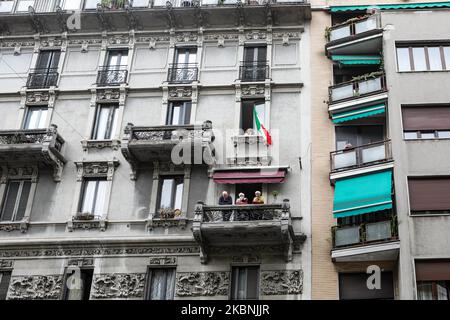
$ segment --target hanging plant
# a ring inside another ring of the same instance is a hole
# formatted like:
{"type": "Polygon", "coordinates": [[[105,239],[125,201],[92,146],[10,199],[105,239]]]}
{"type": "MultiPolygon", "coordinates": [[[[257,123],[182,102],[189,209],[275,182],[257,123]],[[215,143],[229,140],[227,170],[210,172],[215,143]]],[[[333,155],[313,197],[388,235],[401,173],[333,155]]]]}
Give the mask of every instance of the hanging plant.
{"type": "Polygon", "coordinates": [[[377,78],[378,77],[384,75],[384,71],[377,71],[375,72],[374,72],[366,74],[360,76],[352,77],[352,78],[351,82],[360,81],[365,81],[377,78]]]}

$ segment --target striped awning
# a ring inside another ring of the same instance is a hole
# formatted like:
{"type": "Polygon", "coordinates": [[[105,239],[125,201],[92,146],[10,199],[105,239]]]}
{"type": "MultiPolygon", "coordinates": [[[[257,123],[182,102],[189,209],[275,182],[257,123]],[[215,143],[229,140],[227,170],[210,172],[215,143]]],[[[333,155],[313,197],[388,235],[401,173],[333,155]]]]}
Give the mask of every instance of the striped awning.
{"type": "Polygon", "coordinates": [[[392,170],[379,172],[337,180],[335,184],[335,189],[333,209],[334,218],[338,218],[363,214],[389,209],[393,206],[391,191],[392,187],[392,170]]]}
{"type": "Polygon", "coordinates": [[[366,107],[364,107],[357,109],[349,111],[337,113],[332,115],[332,119],[333,123],[340,123],[352,120],[373,116],[385,113],[386,108],[384,104],[381,104],[372,106],[366,107]]]}
{"type": "Polygon", "coordinates": [[[434,8],[450,8],[450,2],[430,2],[428,3],[402,3],[394,4],[364,5],[342,6],[330,6],[330,11],[333,12],[359,11],[364,11],[370,8],[376,8],[382,10],[408,9],[434,8]]]}
{"type": "Polygon", "coordinates": [[[354,55],[332,55],[331,58],[334,61],[338,62],[343,65],[376,65],[381,63],[381,57],[379,56],[370,56],[364,55],[360,56],[354,55]]]}

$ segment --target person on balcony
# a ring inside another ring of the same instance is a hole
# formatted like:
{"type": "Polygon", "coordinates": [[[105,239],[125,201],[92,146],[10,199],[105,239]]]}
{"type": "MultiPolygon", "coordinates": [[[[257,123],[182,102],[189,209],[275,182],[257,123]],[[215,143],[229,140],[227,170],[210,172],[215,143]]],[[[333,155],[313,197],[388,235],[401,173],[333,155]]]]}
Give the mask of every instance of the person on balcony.
{"type": "Polygon", "coordinates": [[[255,196],[252,202],[252,204],[264,204],[265,202],[264,198],[262,196],[260,191],[256,191],[255,194],[255,196]]]}
{"type": "Polygon", "coordinates": [[[236,205],[244,205],[248,204],[248,199],[246,198],[244,193],[239,193],[239,197],[236,201],[236,205]]]}
{"type": "MultiPolygon", "coordinates": [[[[229,195],[227,191],[223,191],[222,194],[219,199],[219,205],[231,205],[233,204],[233,200],[231,196],[229,195]]],[[[222,217],[223,221],[229,221],[231,216],[232,212],[231,210],[226,210],[222,211],[222,217]]]]}
{"type": "MultiPolygon", "coordinates": [[[[238,209],[240,210],[236,210],[236,220],[239,221],[248,221],[249,219],[250,212],[246,210],[244,210],[238,209]]],[[[248,199],[246,198],[244,193],[239,193],[239,198],[237,199],[235,204],[238,205],[247,205],[248,203],[248,199]]]]}

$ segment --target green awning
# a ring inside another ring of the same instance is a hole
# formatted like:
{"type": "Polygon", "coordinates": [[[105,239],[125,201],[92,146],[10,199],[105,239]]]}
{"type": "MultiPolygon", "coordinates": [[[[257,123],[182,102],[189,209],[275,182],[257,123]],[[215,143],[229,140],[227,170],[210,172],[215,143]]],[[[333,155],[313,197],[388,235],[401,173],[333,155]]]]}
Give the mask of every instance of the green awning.
{"type": "Polygon", "coordinates": [[[336,61],[344,65],[376,65],[381,63],[381,57],[379,56],[371,56],[339,55],[332,55],[331,58],[334,61],[336,61]]]}
{"type": "Polygon", "coordinates": [[[365,5],[343,6],[330,6],[331,13],[332,12],[358,11],[364,11],[370,8],[377,8],[381,10],[409,9],[432,8],[446,8],[450,7],[450,2],[430,2],[428,3],[401,3],[395,4],[365,5]]]}
{"type": "Polygon", "coordinates": [[[334,218],[353,216],[392,208],[392,198],[391,194],[392,182],[392,171],[390,170],[365,175],[337,180],[335,184],[335,189],[333,211],[334,218]]]}
{"type": "Polygon", "coordinates": [[[368,107],[364,107],[359,109],[338,113],[332,115],[332,119],[333,123],[339,123],[348,121],[361,118],[364,118],[384,113],[386,109],[384,104],[380,104],[372,106],[368,107]]]}

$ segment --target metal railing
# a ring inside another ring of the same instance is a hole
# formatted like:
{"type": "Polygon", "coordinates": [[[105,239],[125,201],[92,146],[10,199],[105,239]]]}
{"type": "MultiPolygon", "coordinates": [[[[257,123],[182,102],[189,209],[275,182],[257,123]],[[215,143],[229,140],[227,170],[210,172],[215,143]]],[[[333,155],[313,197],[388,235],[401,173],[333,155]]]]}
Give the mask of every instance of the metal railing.
{"type": "Polygon", "coordinates": [[[212,206],[203,204],[202,202],[198,202],[196,206],[195,216],[194,220],[202,222],[208,222],[212,223],[216,222],[249,221],[262,221],[260,220],[270,221],[286,219],[290,219],[290,207],[289,200],[285,199],[282,204],[272,204],[250,205],[216,205],[212,206]]]}
{"type": "Polygon", "coordinates": [[[239,70],[239,80],[249,82],[264,81],[269,78],[269,64],[265,61],[257,61],[255,62],[241,62],[239,70]]]}
{"type": "Polygon", "coordinates": [[[96,82],[97,86],[117,86],[123,83],[126,83],[128,74],[127,66],[104,66],[99,68],[96,82]]]}
{"type": "Polygon", "coordinates": [[[26,86],[30,89],[42,89],[57,85],[59,75],[56,68],[42,68],[40,69],[31,69],[28,78],[26,86]]]}
{"type": "Polygon", "coordinates": [[[42,144],[46,143],[49,144],[49,148],[53,148],[55,151],[61,152],[64,140],[57,132],[56,126],[53,125],[51,128],[45,129],[33,129],[11,130],[4,130],[0,131],[0,146],[5,145],[13,145],[36,144],[42,144]]]}
{"type": "Polygon", "coordinates": [[[334,103],[339,101],[343,101],[370,95],[387,91],[386,80],[385,76],[382,72],[378,75],[370,76],[369,75],[365,78],[361,77],[362,79],[353,80],[329,87],[329,103],[334,103]]]}
{"type": "Polygon", "coordinates": [[[396,217],[393,217],[389,220],[367,223],[359,225],[343,226],[336,226],[332,227],[333,248],[337,248],[364,245],[372,243],[389,241],[398,240],[398,234],[397,221],[396,217]]]}
{"type": "Polygon", "coordinates": [[[390,140],[383,141],[372,143],[355,147],[351,147],[341,150],[334,151],[330,153],[331,172],[334,172],[362,167],[382,162],[388,161],[392,159],[391,142],[390,140]]]}
{"type": "Polygon", "coordinates": [[[373,30],[380,29],[380,24],[379,19],[377,15],[372,15],[367,17],[351,19],[348,21],[338,25],[332,26],[329,30],[329,41],[334,41],[358,35],[359,34],[373,30]]]}
{"type": "Polygon", "coordinates": [[[176,64],[170,64],[168,72],[167,81],[170,83],[190,83],[198,80],[198,68],[197,63],[178,63],[176,64]]]}

